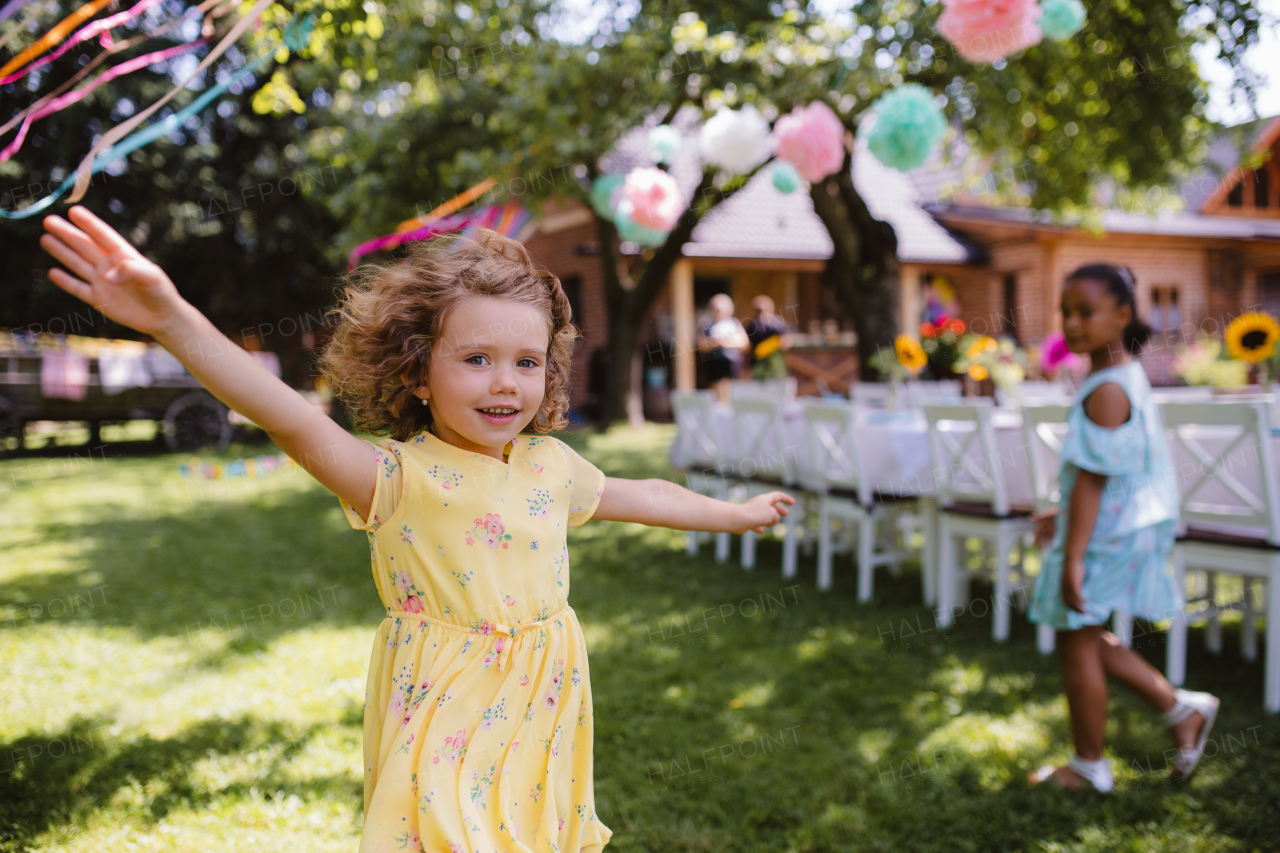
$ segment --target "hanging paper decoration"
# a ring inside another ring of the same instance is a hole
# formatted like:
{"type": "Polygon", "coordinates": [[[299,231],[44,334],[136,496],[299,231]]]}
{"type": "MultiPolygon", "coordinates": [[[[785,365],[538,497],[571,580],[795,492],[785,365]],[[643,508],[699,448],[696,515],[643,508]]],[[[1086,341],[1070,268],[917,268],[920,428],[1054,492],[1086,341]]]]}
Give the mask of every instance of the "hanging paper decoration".
{"type": "Polygon", "coordinates": [[[775,128],[777,140],[777,157],[793,164],[800,176],[810,183],[817,183],[842,169],[845,155],[844,138],[845,128],[830,107],[820,101],[816,101],[803,108],[797,108],[787,115],[778,119],[775,128]]]}
{"type": "Polygon", "coordinates": [[[639,243],[649,247],[657,247],[663,245],[667,240],[668,232],[653,229],[637,224],[621,207],[615,214],[614,222],[620,238],[624,241],[639,243]]]}
{"type": "Polygon", "coordinates": [[[772,153],[774,142],[770,135],[768,123],[753,105],[747,105],[738,111],[722,108],[703,124],[700,135],[700,145],[705,161],[727,172],[738,174],[747,173],[769,158],[772,153]]]}
{"type": "Polygon", "coordinates": [[[945,118],[931,91],[920,84],[908,83],[894,89],[882,96],[872,107],[875,120],[867,134],[868,147],[883,164],[905,172],[923,164],[930,156],[941,139],[946,127],[945,118]]]}
{"type": "Polygon", "coordinates": [[[618,204],[625,181],[623,175],[613,174],[605,174],[598,177],[593,183],[589,193],[589,200],[592,207],[602,218],[612,221],[618,204]]]}
{"type": "Polygon", "coordinates": [[[945,8],[938,22],[938,30],[963,58],[976,63],[989,63],[1037,44],[1043,36],[1036,20],[1040,10],[1035,0],[942,0],[945,8]]]}
{"type": "Polygon", "coordinates": [[[786,161],[780,160],[775,162],[771,168],[771,177],[773,185],[776,189],[784,194],[789,194],[795,191],[799,186],[801,179],[794,166],[786,161]]]}
{"type": "Polygon", "coordinates": [[[653,127],[649,132],[648,137],[650,156],[654,163],[661,164],[670,164],[678,152],[682,144],[682,135],[676,128],[665,124],[653,127]]]}
{"type": "Polygon", "coordinates": [[[670,175],[657,168],[635,168],[627,175],[615,214],[624,213],[629,220],[639,226],[661,232],[669,232],[677,223],[683,208],[678,186],[670,175]]]}
{"type": "Polygon", "coordinates": [[[1038,25],[1044,36],[1055,41],[1065,41],[1078,33],[1085,25],[1087,12],[1080,0],[1041,0],[1038,25]]]}

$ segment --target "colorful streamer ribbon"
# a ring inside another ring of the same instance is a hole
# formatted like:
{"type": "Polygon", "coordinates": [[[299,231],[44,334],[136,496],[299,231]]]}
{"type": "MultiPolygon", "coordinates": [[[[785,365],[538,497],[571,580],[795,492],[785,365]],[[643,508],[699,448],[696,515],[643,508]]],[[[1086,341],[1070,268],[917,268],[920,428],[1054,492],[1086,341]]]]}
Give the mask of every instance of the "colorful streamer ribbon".
{"type": "Polygon", "coordinates": [[[54,5],[57,0],[46,0],[42,5],[34,6],[28,10],[25,16],[0,39],[0,48],[3,48],[13,38],[20,32],[26,29],[28,25],[47,9],[54,5]]]}
{"type": "Polygon", "coordinates": [[[94,0],[69,15],[56,25],[46,34],[29,46],[0,68],[0,78],[6,77],[11,73],[47,51],[62,41],[66,35],[113,0],[94,0]]]}
{"type": "MultiPolygon", "coordinates": [[[[86,193],[99,153],[116,144],[169,101],[191,81],[209,67],[236,42],[247,28],[261,17],[265,10],[275,0],[258,0],[243,18],[235,24],[223,39],[188,77],[182,81],[156,103],[105,133],[79,165],[76,171],[74,189],[68,201],[74,203],[80,201],[86,193]]],[[[310,30],[310,16],[309,12],[307,30],[310,30]]],[[[291,19],[290,26],[294,23],[291,19]]]]}
{"type": "MultiPolygon", "coordinates": [[[[227,0],[206,0],[200,6],[189,8],[178,17],[145,34],[120,42],[113,42],[109,48],[101,52],[69,79],[49,93],[10,118],[4,125],[0,126],[0,135],[5,133],[27,117],[61,95],[88,75],[111,55],[125,50],[152,38],[157,38],[183,22],[193,12],[205,12],[212,7],[223,6],[206,14],[202,26],[202,32],[210,32],[211,20],[230,11],[230,4],[222,6],[227,0]]],[[[85,88],[92,89],[97,85],[96,81],[85,88]]]]}
{"type": "MultiPolygon", "coordinates": [[[[98,173],[110,163],[178,129],[186,119],[197,113],[242,79],[246,78],[274,55],[277,48],[266,52],[242,68],[228,80],[207,90],[185,107],[156,124],[130,136],[96,157],[90,165],[88,176],[98,173]]],[[[0,219],[23,219],[37,214],[55,203],[82,174],[78,173],[67,177],[55,192],[19,211],[0,211],[0,219]]],[[[315,16],[309,12],[303,22],[296,26],[296,17],[286,26],[284,44],[291,51],[305,45],[315,16]]],[[[251,19],[245,18],[240,23],[247,25],[251,19]]],[[[263,5],[273,0],[261,0],[263,5]]],[[[239,35],[233,28],[232,35],[239,35]]]]}
{"type": "Polygon", "coordinates": [[[354,269],[358,258],[376,250],[393,247],[402,243],[425,240],[439,234],[462,230],[467,237],[478,228],[490,228],[508,236],[515,235],[529,218],[528,212],[518,203],[512,201],[500,206],[487,206],[471,213],[461,213],[441,218],[408,232],[396,232],[366,241],[356,246],[349,255],[349,269],[354,269]]]}
{"type": "Polygon", "coordinates": [[[27,65],[7,76],[0,75],[0,85],[12,82],[53,61],[75,46],[101,34],[103,48],[110,48],[112,41],[108,31],[135,18],[149,7],[161,0],[141,0],[131,9],[89,24],[73,35],[64,44],[51,54],[27,65]]]}
{"type": "Polygon", "coordinates": [[[20,148],[31,125],[40,119],[63,109],[81,100],[104,83],[143,67],[154,64],[189,51],[208,43],[207,38],[198,40],[139,57],[116,66],[98,77],[91,85],[54,99],[35,111],[25,116],[14,140],[0,152],[0,162],[4,162],[11,158],[20,148]]]}
{"type": "Polygon", "coordinates": [[[24,6],[33,1],[31,0],[10,0],[2,7],[0,7],[0,23],[12,16],[24,6]]]}
{"type": "Polygon", "coordinates": [[[461,209],[484,193],[496,183],[495,177],[490,177],[444,203],[425,215],[406,220],[398,225],[395,230],[397,233],[413,230],[429,223],[442,216],[453,213],[461,209]]]}

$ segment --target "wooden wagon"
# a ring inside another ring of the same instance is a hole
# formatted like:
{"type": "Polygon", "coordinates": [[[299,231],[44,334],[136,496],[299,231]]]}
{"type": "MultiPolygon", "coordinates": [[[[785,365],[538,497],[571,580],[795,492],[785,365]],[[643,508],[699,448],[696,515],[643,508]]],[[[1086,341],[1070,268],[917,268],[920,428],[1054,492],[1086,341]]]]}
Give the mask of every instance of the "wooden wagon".
{"type": "Polygon", "coordinates": [[[42,375],[48,349],[32,348],[23,350],[0,347],[0,452],[21,451],[26,424],[39,420],[89,422],[92,443],[99,443],[101,425],[139,419],[158,420],[164,444],[172,451],[193,451],[203,448],[225,449],[234,433],[225,405],[202,387],[177,359],[159,346],[149,347],[145,355],[148,383],[108,393],[101,380],[99,356],[88,356],[88,375],[81,400],[45,395],[42,375]]]}

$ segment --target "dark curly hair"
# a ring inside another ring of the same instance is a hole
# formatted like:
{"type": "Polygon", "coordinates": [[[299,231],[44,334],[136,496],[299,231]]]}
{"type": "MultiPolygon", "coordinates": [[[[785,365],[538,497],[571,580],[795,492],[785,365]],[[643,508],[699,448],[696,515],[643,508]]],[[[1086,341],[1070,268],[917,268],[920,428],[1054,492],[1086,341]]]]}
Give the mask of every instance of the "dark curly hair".
{"type": "Polygon", "coordinates": [[[408,258],[394,266],[363,265],[347,275],[338,304],[327,313],[336,330],[317,360],[317,367],[334,394],[351,411],[353,427],[405,441],[432,425],[430,411],[411,391],[426,383],[431,350],[442,334],[446,315],[459,300],[470,297],[494,297],[520,301],[539,309],[547,318],[550,330],[544,398],[539,410],[524,431],[543,433],[566,427],[568,420],[571,353],[579,334],[572,322],[571,306],[556,275],[536,265],[523,245],[490,229],[477,228],[469,235],[451,234],[409,244],[408,258]]]}
{"type": "Polygon", "coordinates": [[[1103,283],[1115,299],[1118,306],[1129,305],[1133,316],[1123,333],[1123,342],[1128,353],[1137,355],[1153,333],[1151,327],[1138,317],[1136,294],[1137,285],[1132,272],[1125,266],[1101,263],[1094,263],[1080,267],[1066,277],[1067,282],[1089,279],[1103,283]]]}

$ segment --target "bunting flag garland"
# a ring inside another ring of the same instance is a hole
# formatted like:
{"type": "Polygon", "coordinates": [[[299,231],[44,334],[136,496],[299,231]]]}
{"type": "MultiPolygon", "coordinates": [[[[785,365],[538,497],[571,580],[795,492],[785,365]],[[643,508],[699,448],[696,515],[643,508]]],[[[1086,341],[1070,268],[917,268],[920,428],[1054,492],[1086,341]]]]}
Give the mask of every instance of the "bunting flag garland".
{"type": "Polygon", "coordinates": [[[228,463],[206,462],[199,457],[193,457],[177,466],[180,475],[185,478],[200,476],[206,479],[215,479],[243,477],[262,477],[279,470],[295,467],[299,464],[285,453],[281,452],[276,454],[262,455],[236,460],[228,463]]]}
{"type": "MultiPolygon", "coordinates": [[[[81,190],[81,179],[86,190],[89,178],[103,169],[110,163],[178,129],[190,116],[195,115],[237,83],[253,74],[259,67],[275,55],[278,47],[263,54],[242,68],[224,83],[211,87],[185,107],[156,124],[113,144],[104,153],[98,153],[104,146],[101,141],[89,155],[92,159],[87,166],[84,162],[76,174],[68,176],[53,193],[19,211],[0,211],[0,219],[23,219],[35,215],[48,208],[64,194],[74,181],[77,190],[81,190]]],[[[293,51],[305,45],[314,19],[313,13],[309,13],[300,24],[296,17],[286,26],[283,46],[293,51]]],[[[205,59],[206,64],[226,49],[252,20],[247,17],[240,21],[223,42],[205,59]]],[[[107,140],[115,133],[117,139],[137,125],[132,120],[113,129],[102,139],[107,140]]],[[[145,117],[186,84],[180,84],[169,95],[140,116],[145,117]]],[[[272,0],[260,0],[258,6],[265,8],[272,0]]],[[[82,191],[69,200],[73,202],[84,196],[82,191]]]]}

